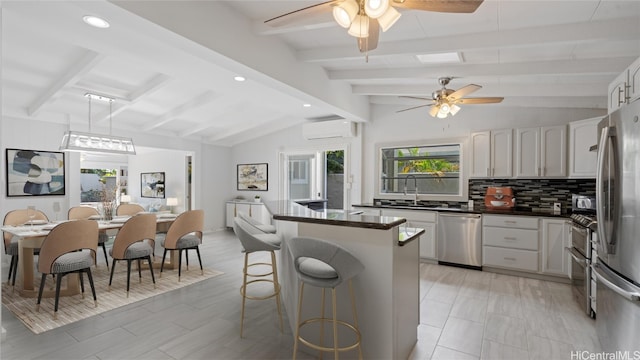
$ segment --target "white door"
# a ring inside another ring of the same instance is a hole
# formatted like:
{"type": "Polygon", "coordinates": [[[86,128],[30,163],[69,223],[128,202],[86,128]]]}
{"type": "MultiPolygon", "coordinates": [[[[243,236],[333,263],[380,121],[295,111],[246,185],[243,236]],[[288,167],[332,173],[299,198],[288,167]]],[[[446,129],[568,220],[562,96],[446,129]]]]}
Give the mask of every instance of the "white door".
{"type": "Polygon", "coordinates": [[[472,162],[471,166],[472,168],[470,177],[481,178],[490,176],[490,170],[491,166],[490,162],[491,158],[491,136],[489,131],[472,133],[470,137],[472,154],[472,162]]]}
{"type": "Polygon", "coordinates": [[[540,128],[523,128],[519,129],[516,129],[516,168],[515,177],[535,177],[540,176],[541,172],[540,157],[540,128]]]}
{"type": "Polygon", "coordinates": [[[505,129],[503,130],[497,130],[491,131],[491,172],[490,177],[498,177],[500,178],[511,177],[513,173],[512,169],[513,165],[512,157],[513,149],[512,145],[513,129],[505,129]]]}
{"type": "Polygon", "coordinates": [[[541,144],[540,149],[541,153],[540,157],[541,161],[541,176],[548,177],[565,177],[567,173],[566,158],[567,140],[566,125],[560,125],[562,126],[541,127],[541,144]]]}

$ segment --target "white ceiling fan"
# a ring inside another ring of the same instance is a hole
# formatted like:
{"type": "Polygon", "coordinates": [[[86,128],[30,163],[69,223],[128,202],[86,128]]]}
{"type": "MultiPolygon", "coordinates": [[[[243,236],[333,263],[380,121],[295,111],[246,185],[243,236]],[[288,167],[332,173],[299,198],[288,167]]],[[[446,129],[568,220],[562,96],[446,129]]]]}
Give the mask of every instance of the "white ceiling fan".
{"type": "Polygon", "coordinates": [[[422,97],[402,96],[400,97],[430,101],[430,103],[397,111],[401,112],[429,106],[431,106],[429,113],[431,117],[445,118],[449,115],[455,115],[461,108],[456,104],[477,104],[500,103],[505,98],[501,97],[491,97],[463,98],[466,96],[482,88],[480,85],[470,84],[463,87],[457,90],[447,89],[446,87],[453,78],[451,77],[440,77],[439,82],[442,88],[433,92],[431,99],[422,97]]]}
{"type": "Polygon", "coordinates": [[[401,16],[397,9],[419,10],[436,12],[457,13],[473,13],[481,5],[484,0],[332,0],[323,2],[283,14],[265,21],[266,24],[276,27],[288,25],[294,23],[303,17],[328,12],[332,12],[335,20],[338,24],[348,30],[348,34],[357,38],[358,47],[361,52],[366,52],[377,48],[380,30],[387,31],[401,16]]]}

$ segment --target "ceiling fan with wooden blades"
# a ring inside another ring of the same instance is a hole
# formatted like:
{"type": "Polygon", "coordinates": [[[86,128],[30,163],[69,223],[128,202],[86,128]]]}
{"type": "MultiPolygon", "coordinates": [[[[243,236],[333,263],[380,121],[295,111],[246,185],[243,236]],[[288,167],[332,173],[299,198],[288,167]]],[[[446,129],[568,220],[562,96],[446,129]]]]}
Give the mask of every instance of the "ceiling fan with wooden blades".
{"type": "Polygon", "coordinates": [[[378,47],[379,30],[386,31],[402,16],[396,9],[416,10],[451,13],[473,13],[481,5],[484,0],[331,0],[309,6],[283,14],[265,21],[265,24],[275,27],[290,25],[298,21],[302,18],[324,13],[332,12],[335,21],[341,26],[347,29],[349,34],[357,38],[359,51],[365,53],[378,47]]]}
{"type": "Polygon", "coordinates": [[[482,88],[480,85],[470,84],[463,87],[457,90],[448,89],[446,87],[452,79],[452,77],[440,77],[439,82],[442,88],[433,92],[431,98],[407,96],[400,96],[403,98],[407,98],[430,101],[430,103],[401,110],[396,112],[401,112],[429,106],[431,107],[429,113],[431,117],[445,118],[449,115],[454,116],[460,109],[459,104],[478,104],[499,103],[503,101],[504,97],[491,97],[463,98],[466,96],[482,88]]]}

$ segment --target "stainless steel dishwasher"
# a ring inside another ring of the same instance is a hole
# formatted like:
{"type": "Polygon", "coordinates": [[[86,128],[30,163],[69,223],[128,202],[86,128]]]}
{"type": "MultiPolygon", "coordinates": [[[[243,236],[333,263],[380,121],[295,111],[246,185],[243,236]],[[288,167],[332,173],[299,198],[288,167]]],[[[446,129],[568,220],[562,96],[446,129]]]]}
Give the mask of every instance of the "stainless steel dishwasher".
{"type": "Polygon", "coordinates": [[[481,251],[482,247],[481,230],[481,214],[454,214],[443,212],[439,212],[437,230],[437,239],[438,261],[440,263],[450,265],[457,265],[469,268],[481,269],[482,261],[481,251]]]}

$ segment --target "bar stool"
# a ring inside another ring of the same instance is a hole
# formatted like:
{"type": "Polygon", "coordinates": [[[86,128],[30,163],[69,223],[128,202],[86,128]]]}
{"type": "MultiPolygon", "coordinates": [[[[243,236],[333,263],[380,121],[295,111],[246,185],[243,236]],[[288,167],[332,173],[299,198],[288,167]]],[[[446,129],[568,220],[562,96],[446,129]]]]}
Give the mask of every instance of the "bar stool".
{"type": "Polygon", "coordinates": [[[321,352],[328,351],[334,352],[334,357],[338,360],[338,352],[351,350],[358,347],[359,359],[362,359],[361,336],[357,322],[357,317],[352,282],[352,278],[364,270],[364,265],[355,257],[345,249],[337,245],[321,239],[298,237],[294,237],[287,243],[293,258],[294,267],[300,282],[299,299],[298,304],[293,358],[295,360],[299,341],[308,346],[321,352]],[[321,317],[308,319],[300,322],[304,288],[305,284],[322,288],[321,311],[321,317]],[[345,281],[348,281],[353,317],[353,325],[337,319],[336,287],[345,281]],[[314,344],[300,336],[299,331],[303,326],[320,321],[320,345],[314,344]],[[353,344],[338,348],[338,323],[352,330],[356,336],[356,340],[353,344]],[[324,322],[330,322],[333,327],[333,347],[325,347],[323,343],[324,327],[324,322]],[[332,302],[332,318],[324,318],[325,288],[331,288],[332,302]]]}
{"type": "Polygon", "coordinates": [[[265,233],[251,225],[241,218],[235,217],[233,228],[241,243],[245,254],[243,272],[243,283],[240,289],[242,301],[240,336],[243,337],[243,325],[246,299],[255,300],[265,300],[275,297],[276,302],[279,315],[281,333],[283,329],[283,323],[280,299],[280,286],[278,280],[276,261],[275,254],[275,250],[280,250],[281,239],[278,235],[265,233]],[[259,282],[273,282],[274,292],[263,296],[255,296],[247,295],[247,286],[259,282]],[[259,262],[249,264],[249,254],[260,251],[266,251],[270,252],[271,258],[271,263],[259,262]],[[254,266],[270,266],[272,271],[265,273],[249,273],[249,269],[254,266]],[[248,281],[248,277],[256,278],[248,281]],[[265,278],[272,275],[271,279],[265,278]]]}
{"type": "Polygon", "coordinates": [[[248,223],[261,231],[265,233],[276,233],[277,230],[276,227],[270,224],[264,224],[249,216],[248,214],[241,211],[237,211],[237,217],[239,217],[248,223]]]}

